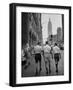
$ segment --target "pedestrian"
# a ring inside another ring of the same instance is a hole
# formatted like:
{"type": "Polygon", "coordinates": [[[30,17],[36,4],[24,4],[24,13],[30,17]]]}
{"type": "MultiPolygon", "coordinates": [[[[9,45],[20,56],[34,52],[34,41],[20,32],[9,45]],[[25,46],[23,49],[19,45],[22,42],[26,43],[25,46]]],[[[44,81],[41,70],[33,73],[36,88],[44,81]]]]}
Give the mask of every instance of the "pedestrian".
{"type": "Polygon", "coordinates": [[[35,47],[34,45],[34,52],[35,58],[36,70],[36,75],[39,75],[41,71],[41,57],[42,45],[41,47],[40,43],[39,41],[35,47]],[[38,66],[39,63],[39,68],[38,66]]]}
{"type": "Polygon", "coordinates": [[[46,41],[46,43],[44,47],[43,46],[44,55],[43,53],[45,64],[46,72],[47,76],[49,72],[50,75],[51,71],[51,64],[50,66],[51,62],[51,48],[49,44],[48,46],[48,41],[46,41]]]}
{"type": "Polygon", "coordinates": [[[26,60],[25,55],[23,47],[21,50],[21,55],[22,65],[25,65],[26,64],[26,60]]]}
{"type": "Polygon", "coordinates": [[[60,50],[60,49],[57,44],[56,42],[53,48],[53,51],[55,63],[56,69],[56,73],[58,73],[58,63],[61,57],[60,50]]]}
{"type": "Polygon", "coordinates": [[[27,55],[27,59],[31,58],[30,57],[30,48],[28,42],[26,45],[26,49],[25,47],[27,55]]]}
{"type": "MultiPolygon", "coordinates": [[[[24,69],[26,69],[30,64],[30,54],[29,50],[30,48],[28,42],[25,46],[24,44],[23,51],[24,49],[24,55],[22,60],[24,60],[23,63],[24,61],[23,65],[24,63],[24,69]]],[[[23,56],[23,52],[22,50],[22,54],[23,56]]]]}

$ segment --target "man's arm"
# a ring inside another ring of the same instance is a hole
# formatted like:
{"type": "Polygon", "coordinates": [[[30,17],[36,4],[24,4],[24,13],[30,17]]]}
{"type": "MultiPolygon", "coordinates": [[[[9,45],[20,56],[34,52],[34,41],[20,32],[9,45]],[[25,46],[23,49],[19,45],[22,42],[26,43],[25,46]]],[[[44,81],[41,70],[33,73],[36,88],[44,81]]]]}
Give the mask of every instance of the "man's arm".
{"type": "Polygon", "coordinates": [[[44,61],[45,61],[44,49],[44,46],[42,49],[42,53],[44,61]]]}
{"type": "Polygon", "coordinates": [[[52,60],[53,58],[53,47],[51,47],[50,54],[51,52],[52,60]]]}

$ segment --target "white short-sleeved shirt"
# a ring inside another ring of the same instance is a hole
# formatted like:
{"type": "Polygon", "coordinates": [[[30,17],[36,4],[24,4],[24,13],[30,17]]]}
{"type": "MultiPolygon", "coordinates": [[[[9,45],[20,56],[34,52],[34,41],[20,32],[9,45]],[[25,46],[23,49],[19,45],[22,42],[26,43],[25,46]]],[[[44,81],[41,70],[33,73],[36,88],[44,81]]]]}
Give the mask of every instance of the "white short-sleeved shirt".
{"type": "Polygon", "coordinates": [[[38,45],[36,45],[35,47],[34,45],[34,50],[36,54],[39,53],[41,53],[42,47],[38,45]]]}
{"type": "Polygon", "coordinates": [[[51,49],[52,48],[48,45],[46,45],[43,47],[44,53],[50,53],[51,49]]]}
{"type": "Polygon", "coordinates": [[[53,52],[56,53],[60,53],[60,48],[58,46],[54,46],[53,48],[53,52]]]}

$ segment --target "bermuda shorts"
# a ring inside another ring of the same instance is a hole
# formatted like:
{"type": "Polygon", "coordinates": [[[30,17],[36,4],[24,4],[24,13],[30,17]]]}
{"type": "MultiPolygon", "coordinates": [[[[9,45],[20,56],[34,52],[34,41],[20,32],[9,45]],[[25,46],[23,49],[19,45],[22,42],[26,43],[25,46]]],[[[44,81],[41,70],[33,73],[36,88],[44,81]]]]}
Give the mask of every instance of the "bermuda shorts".
{"type": "Polygon", "coordinates": [[[35,61],[36,63],[41,62],[41,55],[42,54],[38,53],[36,54],[35,55],[35,61]]]}
{"type": "Polygon", "coordinates": [[[55,62],[58,62],[59,60],[59,53],[55,53],[54,56],[55,62]]]}
{"type": "Polygon", "coordinates": [[[51,54],[46,54],[45,52],[44,56],[45,58],[45,62],[47,62],[51,61],[51,54]]]}

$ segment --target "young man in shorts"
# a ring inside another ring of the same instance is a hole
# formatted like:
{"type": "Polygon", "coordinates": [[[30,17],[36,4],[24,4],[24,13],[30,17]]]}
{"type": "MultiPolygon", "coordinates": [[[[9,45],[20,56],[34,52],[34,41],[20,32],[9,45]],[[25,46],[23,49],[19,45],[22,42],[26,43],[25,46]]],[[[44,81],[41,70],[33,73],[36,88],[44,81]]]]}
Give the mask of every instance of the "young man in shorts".
{"type": "Polygon", "coordinates": [[[56,42],[55,45],[53,48],[54,57],[56,69],[56,73],[58,73],[58,63],[61,57],[60,50],[60,49],[57,44],[56,42]]]}
{"type": "Polygon", "coordinates": [[[50,51],[51,53],[51,48],[48,43],[48,41],[46,41],[46,43],[44,47],[43,46],[44,55],[44,59],[45,63],[46,73],[47,75],[51,73],[51,55],[50,51]]]}
{"type": "Polygon", "coordinates": [[[40,45],[40,42],[38,42],[36,46],[34,46],[35,64],[36,64],[36,76],[39,75],[41,71],[41,51],[42,51],[42,46],[40,45]],[[38,67],[38,64],[39,64],[39,67],[38,67]],[[38,69],[39,68],[39,69],[38,69]]]}

